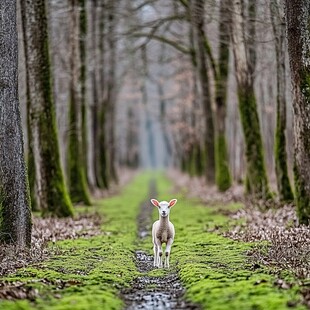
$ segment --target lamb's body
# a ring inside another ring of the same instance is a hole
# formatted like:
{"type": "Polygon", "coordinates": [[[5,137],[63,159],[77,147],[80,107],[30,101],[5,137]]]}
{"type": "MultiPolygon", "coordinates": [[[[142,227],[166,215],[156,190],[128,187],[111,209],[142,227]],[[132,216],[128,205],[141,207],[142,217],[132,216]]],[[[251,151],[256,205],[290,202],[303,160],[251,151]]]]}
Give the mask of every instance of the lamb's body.
{"type": "Polygon", "coordinates": [[[176,199],[171,206],[170,203],[164,201],[160,203],[151,202],[159,208],[159,220],[154,223],[152,229],[152,234],[154,254],[154,267],[162,267],[162,256],[163,254],[162,245],[166,243],[165,256],[165,262],[164,266],[169,268],[169,260],[171,248],[175,235],[175,231],[174,226],[169,220],[169,212],[170,212],[169,208],[176,203],[176,199]]]}

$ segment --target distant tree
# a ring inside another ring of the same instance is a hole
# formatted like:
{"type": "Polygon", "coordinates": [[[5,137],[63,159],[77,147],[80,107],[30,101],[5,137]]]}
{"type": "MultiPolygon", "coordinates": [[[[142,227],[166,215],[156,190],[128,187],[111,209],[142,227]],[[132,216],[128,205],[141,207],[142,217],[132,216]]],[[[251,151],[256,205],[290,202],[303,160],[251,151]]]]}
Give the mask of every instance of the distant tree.
{"type": "Polygon", "coordinates": [[[219,19],[219,57],[217,67],[215,74],[215,92],[216,114],[215,122],[216,128],[215,156],[216,170],[216,183],[219,190],[224,191],[230,187],[232,182],[230,173],[225,129],[226,115],[227,93],[229,58],[230,32],[229,28],[230,26],[230,18],[231,12],[229,8],[229,2],[232,0],[220,0],[219,19]]]}
{"type": "Polygon", "coordinates": [[[116,114],[115,110],[117,97],[116,78],[117,42],[116,38],[117,12],[117,8],[116,4],[114,0],[107,0],[107,33],[108,31],[107,39],[107,43],[106,48],[108,52],[108,63],[106,64],[108,67],[106,82],[106,106],[105,121],[107,125],[107,136],[106,143],[108,158],[107,163],[108,179],[117,182],[118,179],[116,167],[116,155],[115,130],[115,120],[116,114]]]}
{"type": "Polygon", "coordinates": [[[16,19],[16,0],[2,0],[0,3],[0,23],[1,27],[0,46],[0,133],[0,236],[0,240],[9,243],[13,243],[19,246],[30,246],[31,238],[31,223],[30,200],[26,169],[24,156],[23,137],[22,131],[18,97],[18,43],[16,19]]]}
{"type": "Polygon", "coordinates": [[[288,47],[292,80],[293,90],[294,123],[295,155],[294,170],[297,210],[300,223],[305,224],[309,224],[310,216],[310,128],[310,2],[306,0],[296,1],[298,0],[286,0],[285,13],[286,16],[288,47]]]}
{"type": "Polygon", "coordinates": [[[80,9],[79,18],[79,42],[80,60],[81,64],[80,69],[81,98],[81,119],[82,153],[82,157],[84,173],[87,180],[87,164],[88,160],[87,153],[88,155],[87,136],[88,125],[87,120],[87,115],[86,80],[87,64],[86,57],[87,47],[86,49],[87,26],[87,13],[85,0],[79,0],[79,11],[80,9]]]}
{"type": "Polygon", "coordinates": [[[44,215],[65,216],[73,216],[73,210],[71,201],[68,195],[60,162],[58,139],[56,123],[55,106],[52,96],[51,78],[46,11],[46,4],[44,0],[37,0],[35,1],[21,1],[22,17],[24,37],[27,79],[28,121],[30,130],[29,134],[34,158],[35,168],[36,196],[38,205],[44,215]]]}
{"type": "MultiPolygon", "coordinates": [[[[88,189],[86,174],[85,160],[83,152],[83,138],[82,107],[85,106],[85,101],[82,106],[82,100],[85,99],[85,90],[83,89],[84,94],[82,95],[82,86],[81,79],[82,75],[81,67],[82,69],[81,61],[80,48],[81,48],[79,39],[80,31],[80,21],[78,0],[70,0],[70,70],[70,91],[69,114],[69,130],[68,153],[68,177],[70,197],[73,202],[82,202],[87,205],[91,205],[88,189]]],[[[85,82],[83,86],[85,89],[85,82]]]]}
{"type": "Polygon", "coordinates": [[[255,26],[256,6],[255,1],[251,0],[248,5],[248,13],[250,21],[248,25],[248,40],[246,41],[244,25],[245,23],[242,2],[239,0],[233,0],[231,4],[232,6],[231,32],[232,44],[234,54],[235,72],[237,83],[237,87],[240,115],[244,136],[246,151],[246,187],[247,193],[259,198],[266,198],[270,196],[268,182],[265,165],[262,139],[260,129],[260,125],[257,110],[256,98],[254,90],[254,75],[256,60],[256,53],[254,44],[255,36],[255,26]]]}
{"type": "Polygon", "coordinates": [[[104,95],[106,91],[105,74],[105,27],[106,23],[105,4],[106,0],[94,0],[91,4],[91,27],[90,31],[91,43],[91,50],[90,52],[92,56],[93,65],[91,69],[91,73],[92,95],[93,99],[92,108],[92,121],[93,119],[92,134],[94,159],[93,163],[94,167],[96,188],[108,188],[109,184],[108,175],[106,137],[106,103],[104,99],[104,95]]]}
{"type": "Polygon", "coordinates": [[[204,46],[205,42],[204,17],[204,0],[191,0],[191,22],[193,26],[193,37],[194,39],[197,68],[200,86],[201,88],[201,98],[204,111],[205,123],[206,126],[205,137],[206,161],[205,166],[207,183],[215,183],[215,133],[213,117],[210,84],[208,75],[206,55],[204,46]]]}
{"type": "Polygon", "coordinates": [[[287,163],[286,140],[286,83],[285,70],[286,66],[285,61],[285,53],[286,49],[285,40],[285,22],[280,1],[276,0],[271,0],[270,5],[271,19],[275,40],[276,63],[277,69],[277,109],[275,141],[275,164],[277,184],[279,195],[281,201],[290,201],[294,199],[288,175],[287,163]]]}

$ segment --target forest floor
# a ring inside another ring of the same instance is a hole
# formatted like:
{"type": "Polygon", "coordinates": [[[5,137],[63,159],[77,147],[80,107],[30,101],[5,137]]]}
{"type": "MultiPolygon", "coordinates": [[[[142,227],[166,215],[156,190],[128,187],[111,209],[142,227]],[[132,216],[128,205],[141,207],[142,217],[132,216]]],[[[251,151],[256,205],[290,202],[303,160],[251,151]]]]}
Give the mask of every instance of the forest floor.
{"type": "MultiPolygon", "coordinates": [[[[118,193],[112,196],[96,201],[93,207],[77,207],[79,224],[72,224],[72,232],[76,231],[76,226],[82,226],[86,229],[67,237],[74,238],[58,241],[57,235],[38,260],[32,262],[29,266],[10,271],[0,279],[0,309],[78,309],[215,309],[306,309],[309,287],[308,274],[301,280],[294,270],[289,270],[286,265],[279,268],[263,262],[256,249],[261,248],[266,251],[271,241],[252,240],[239,237],[244,235],[240,229],[244,224],[244,217],[239,216],[243,211],[243,204],[238,202],[206,204],[195,198],[189,198],[181,187],[176,193],[171,181],[161,174],[143,173],[137,176],[118,193]],[[177,205],[172,209],[170,218],[176,229],[176,238],[172,248],[170,263],[170,269],[157,269],[152,266],[152,244],[150,235],[151,223],[158,217],[158,212],[149,202],[150,197],[160,200],[178,199],[177,205]]],[[[295,268],[299,273],[307,265],[301,265],[301,269],[295,268]]],[[[57,223],[48,223],[54,227],[57,223]]]]}

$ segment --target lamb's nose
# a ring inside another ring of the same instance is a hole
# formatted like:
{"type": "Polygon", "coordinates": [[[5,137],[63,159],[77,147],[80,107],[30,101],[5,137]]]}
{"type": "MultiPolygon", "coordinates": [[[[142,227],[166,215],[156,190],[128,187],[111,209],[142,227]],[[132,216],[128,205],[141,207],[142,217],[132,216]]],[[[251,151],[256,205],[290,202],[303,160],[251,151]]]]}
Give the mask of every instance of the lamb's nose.
{"type": "Polygon", "coordinates": [[[163,211],[163,215],[167,214],[166,213],[166,211],[163,211]]]}

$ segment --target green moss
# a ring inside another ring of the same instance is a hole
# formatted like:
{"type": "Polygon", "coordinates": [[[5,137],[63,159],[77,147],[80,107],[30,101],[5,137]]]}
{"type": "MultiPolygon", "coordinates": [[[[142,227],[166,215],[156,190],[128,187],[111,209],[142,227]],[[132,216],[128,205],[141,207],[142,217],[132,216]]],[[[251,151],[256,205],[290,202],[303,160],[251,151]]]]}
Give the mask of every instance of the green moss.
{"type": "Polygon", "coordinates": [[[230,173],[229,168],[227,152],[226,141],[225,135],[218,135],[216,138],[215,152],[216,152],[215,156],[216,162],[216,182],[217,186],[220,191],[225,191],[231,186],[231,182],[232,182],[230,173]]]}
{"type": "MultiPolygon", "coordinates": [[[[302,169],[307,169],[301,165],[307,165],[304,163],[297,163],[295,158],[294,169],[295,191],[297,209],[297,213],[300,223],[308,225],[310,220],[310,201],[309,180],[306,180],[306,176],[301,174],[302,169]]],[[[309,128],[309,124],[299,124],[299,129],[301,132],[299,135],[299,143],[301,144],[300,149],[295,148],[295,157],[301,155],[301,158],[310,158],[306,154],[298,154],[298,152],[309,152],[310,148],[309,128]]],[[[302,72],[300,82],[300,90],[304,98],[302,99],[308,102],[303,105],[309,104],[310,100],[310,75],[308,71],[302,72]]]]}
{"type": "Polygon", "coordinates": [[[295,191],[297,209],[297,213],[300,224],[304,224],[307,225],[309,224],[310,214],[310,198],[306,190],[306,186],[307,186],[306,182],[302,179],[299,173],[296,163],[295,162],[294,169],[295,191]]]}
{"type": "Polygon", "coordinates": [[[246,185],[247,183],[246,189],[248,193],[256,198],[270,198],[269,188],[264,159],[262,139],[261,135],[256,103],[256,100],[253,87],[243,88],[238,88],[239,107],[241,120],[245,142],[245,150],[247,167],[246,176],[247,180],[246,185]]]}
{"type": "Polygon", "coordinates": [[[286,142],[285,132],[286,122],[286,116],[280,114],[280,106],[278,101],[277,106],[277,121],[275,139],[275,166],[277,178],[277,184],[279,195],[281,201],[290,201],[294,200],[294,196],[291,188],[290,181],[288,175],[287,163],[286,142]]]}
{"type": "Polygon", "coordinates": [[[79,202],[83,203],[87,205],[91,205],[85,172],[86,171],[85,164],[85,160],[83,160],[82,145],[81,140],[79,136],[80,132],[78,129],[78,113],[76,103],[74,100],[74,90],[72,86],[71,91],[71,97],[69,113],[70,127],[68,147],[68,179],[70,195],[72,202],[78,203],[79,202]]]}

